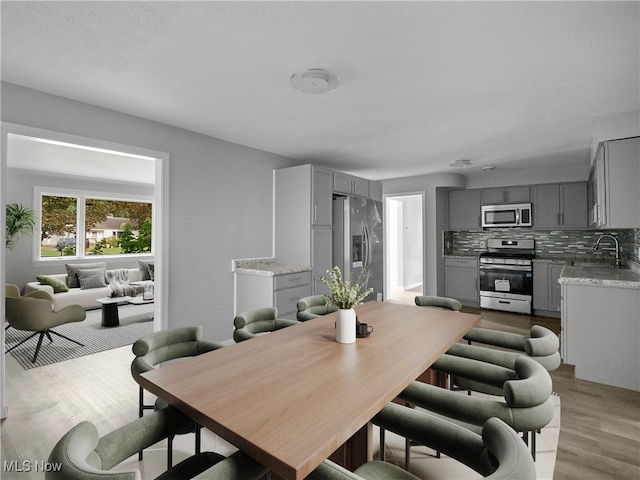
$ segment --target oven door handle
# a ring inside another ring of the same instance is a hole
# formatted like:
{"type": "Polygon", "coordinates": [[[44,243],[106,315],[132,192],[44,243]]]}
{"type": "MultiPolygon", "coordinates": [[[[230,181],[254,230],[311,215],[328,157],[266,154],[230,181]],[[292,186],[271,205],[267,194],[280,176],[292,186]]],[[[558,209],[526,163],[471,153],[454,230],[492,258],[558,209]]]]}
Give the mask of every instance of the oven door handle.
{"type": "Polygon", "coordinates": [[[488,265],[482,264],[480,266],[480,270],[495,270],[518,271],[532,271],[532,267],[530,266],[505,265],[488,265]]]}

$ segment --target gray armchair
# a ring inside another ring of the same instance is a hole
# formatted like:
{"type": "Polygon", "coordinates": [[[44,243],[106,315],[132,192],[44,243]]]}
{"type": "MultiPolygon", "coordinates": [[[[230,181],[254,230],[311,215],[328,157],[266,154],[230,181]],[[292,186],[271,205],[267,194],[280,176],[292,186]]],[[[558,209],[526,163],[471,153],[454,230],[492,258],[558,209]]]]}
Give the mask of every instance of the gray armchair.
{"type": "MultiPolygon", "coordinates": [[[[63,436],[53,449],[48,460],[51,464],[60,465],[60,469],[46,471],[45,478],[49,480],[138,480],[142,477],[140,471],[136,469],[111,471],[117,465],[137,452],[173,435],[193,422],[173,407],[169,407],[137,419],[101,437],[93,423],[86,421],[79,423],[63,436]]],[[[155,480],[185,480],[189,479],[234,480],[256,480],[267,474],[267,469],[239,451],[226,458],[211,451],[195,455],[169,469],[155,480]]]]}
{"type": "Polygon", "coordinates": [[[297,315],[296,317],[298,321],[305,321],[337,311],[337,307],[328,302],[327,298],[323,295],[314,295],[312,296],[308,296],[301,299],[297,302],[297,315]]]}
{"type": "Polygon", "coordinates": [[[31,335],[9,349],[5,353],[10,352],[33,337],[39,334],[38,343],[31,363],[35,363],[41,348],[44,335],[53,343],[52,334],[65,339],[80,346],[85,346],[79,342],[53,330],[54,328],[64,324],[84,321],[86,317],[85,309],[78,305],[70,305],[57,312],[53,312],[53,300],[47,292],[40,292],[20,297],[18,288],[14,285],[5,285],[6,306],[5,319],[8,324],[5,330],[10,326],[18,330],[33,332],[31,335]]]}
{"type": "MultiPolygon", "coordinates": [[[[384,428],[441,452],[468,466],[484,477],[493,480],[536,480],[535,465],[526,445],[514,430],[503,421],[494,417],[488,418],[481,426],[478,433],[438,417],[393,403],[388,405],[374,417],[373,422],[384,428]]],[[[377,479],[386,477],[371,477],[377,479]]]]}
{"type": "Polygon", "coordinates": [[[262,333],[271,332],[301,323],[295,320],[282,319],[277,318],[277,308],[273,307],[265,307],[244,312],[237,315],[234,319],[234,325],[235,329],[233,335],[234,341],[237,343],[253,338],[262,333]]]}
{"type": "MultiPolygon", "coordinates": [[[[489,418],[496,417],[501,419],[517,432],[522,432],[527,440],[531,431],[531,451],[535,457],[535,432],[548,424],[553,417],[554,407],[552,395],[552,380],[546,369],[533,360],[525,356],[519,356],[514,365],[515,378],[505,381],[502,388],[502,399],[496,400],[465,395],[446,389],[418,382],[412,382],[399,396],[402,400],[425,409],[436,415],[440,415],[473,431],[480,434],[481,427],[489,418]]],[[[492,368],[497,369],[499,376],[502,367],[485,364],[487,372],[492,368]]],[[[459,359],[472,362],[473,360],[459,359]]]]}
{"type": "MultiPolygon", "coordinates": [[[[192,357],[224,347],[222,343],[207,341],[202,339],[202,326],[182,327],[155,332],[139,339],[133,344],[132,349],[135,357],[131,364],[131,374],[138,383],[140,374],[157,368],[161,363],[181,358],[192,357]]],[[[139,389],[139,417],[142,417],[146,409],[162,410],[167,404],[163,399],[157,399],[154,405],[144,405],[144,390],[140,384],[139,389]]],[[[199,426],[192,421],[186,429],[176,433],[186,433],[196,431],[196,453],[200,452],[200,433],[199,426]]],[[[172,464],[172,452],[171,443],[172,437],[169,437],[168,460],[169,468],[172,464]]],[[[142,459],[142,450],[140,450],[138,459],[142,459]]]]}

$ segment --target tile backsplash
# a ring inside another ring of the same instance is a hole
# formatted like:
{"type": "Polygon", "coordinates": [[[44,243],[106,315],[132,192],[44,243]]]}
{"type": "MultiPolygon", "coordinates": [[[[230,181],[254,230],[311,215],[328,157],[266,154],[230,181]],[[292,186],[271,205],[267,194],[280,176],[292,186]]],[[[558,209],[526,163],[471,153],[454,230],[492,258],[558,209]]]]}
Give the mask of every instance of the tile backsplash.
{"type": "Polygon", "coordinates": [[[478,255],[486,250],[486,241],[491,238],[535,239],[536,258],[553,260],[576,259],[587,261],[602,261],[615,259],[615,251],[613,247],[613,242],[609,239],[604,239],[601,244],[601,248],[596,251],[593,248],[599,236],[606,234],[616,235],[620,244],[622,262],[635,269],[640,269],[640,260],[638,256],[638,250],[640,246],[640,229],[561,231],[542,231],[520,228],[504,228],[479,231],[447,231],[443,233],[443,246],[445,255],[478,255]]]}

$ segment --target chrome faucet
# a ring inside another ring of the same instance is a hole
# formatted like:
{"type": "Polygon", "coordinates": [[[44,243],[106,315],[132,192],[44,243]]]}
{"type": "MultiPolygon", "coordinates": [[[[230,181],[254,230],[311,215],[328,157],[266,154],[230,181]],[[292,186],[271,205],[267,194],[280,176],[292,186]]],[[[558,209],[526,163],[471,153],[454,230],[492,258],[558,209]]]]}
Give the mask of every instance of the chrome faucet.
{"type": "Polygon", "coordinates": [[[600,243],[603,238],[610,238],[614,240],[615,246],[615,267],[620,269],[621,265],[620,252],[620,248],[618,239],[614,235],[608,234],[604,234],[597,239],[596,243],[593,248],[594,250],[598,250],[600,243]]]}

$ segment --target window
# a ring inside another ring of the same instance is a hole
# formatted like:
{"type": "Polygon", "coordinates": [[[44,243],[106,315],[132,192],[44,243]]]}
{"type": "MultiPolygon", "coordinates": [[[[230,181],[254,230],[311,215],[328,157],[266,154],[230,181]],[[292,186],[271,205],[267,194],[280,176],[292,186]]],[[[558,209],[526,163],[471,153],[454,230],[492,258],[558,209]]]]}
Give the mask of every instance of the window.
{"type": "Polygon", "coordinates": [[[37,189],[36,195],[40,209],[40,243],[37,250],[39,259],[64,256],[83,257],[101,255],[123,255],[153,253],[152,229],[153,205],[152,199],[124,197],[114,194],[86,192],[57,191],[53,192],[37,189]]]}

